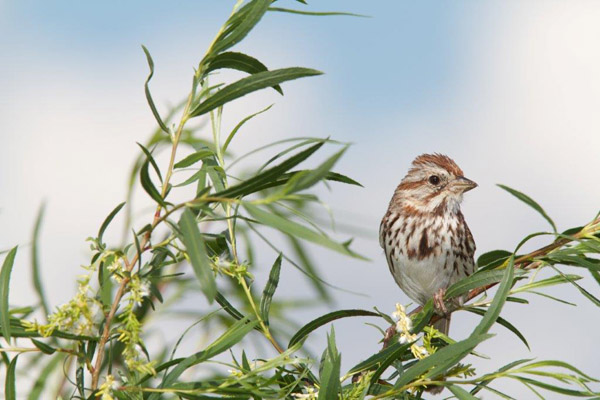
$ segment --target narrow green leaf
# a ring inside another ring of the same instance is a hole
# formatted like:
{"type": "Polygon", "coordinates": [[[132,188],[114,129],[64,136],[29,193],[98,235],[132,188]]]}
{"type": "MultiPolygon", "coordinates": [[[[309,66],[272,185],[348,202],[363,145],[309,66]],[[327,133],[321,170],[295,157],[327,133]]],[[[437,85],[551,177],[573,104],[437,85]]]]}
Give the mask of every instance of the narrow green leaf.
{"type": "MultiPolygon", "coordinates": [[[[205,361],[227,350],[237,343],[257,325],[258,321],[245,318],[236,322],[222,335],[202,351],[196,353],[184,359],[180,359],[175,368],[168,373],[163,380],[160,387],[168,387],[177,381],[180,375],[189,368],[205,361]]],[[[155,400],[161,397],[161,393],[153,393],[148,400],[155,400]]]]}
{"type": "Polygon", "coordinates": [[[282,232],[311,242],[349,256],[356,258],[364,259],[365,258],[350,250],[346,244],[339,243],[324,235],[296,222],[268,212],[254,205],[247,203],[243,206],[249,214],[260,223],[276,229],[282,232]]]}
{"type": "MultiPolygon", "coordinates": [[[[235,52],[224,52],[211,59],[208,67],[206,73],[219,69],[227,68],[228,69],[233,69],[251,74],[254,74],[260,72],[268,71],[268,68],[263,63],[252,57],[243,53],[235,52]]],[[[283,91],[279,85],[276,85],[272,88],[283,95],[283,91]]]]}
{"type": "MultiPolygon", "coordinates": [[[[272,0],[252,0],[241,8],[230,17],[226,23],[225,27],[215,40],[211,50],[207,57],[209,59],[240,42],[253,28],[260,20],[267,10],[272,0]]],[[[205,64],[206,58],[203,62],[205,64]]]]}
{"type": "Polygon", "coordinates": [[[174,358],[174,356],[178,349],[185,336],[195,327],[199,324],[210,319],[213,316],[219,312],[219,310],[217,310],[205,315],[196,321],[186,328],[182,334],[180,335],[175,344],[170,354],[169,360],[172,361],[174,358]]]}
{"type": "Polygon", "coordinates": [[[108,227],[109,225],[117,214],[123,207],[126,203],[122,202],[113,209],[103,222],[98,232],[97,239],[98,239],[98,243],[102,243],[104,233],[108,227]]]}
{"type": "Polygon", "coordinates": [[[18,356],[17,354],[12,360],[7,369],[5,379],[5,400],[16,400],[17,398],[15,382],[16,380],[16,367],[18,356]]]}
{"type": "MultiPolygon", "coordinates": [[[[490,270],[488,271],[479,271],[457,282],[449,287],[446,293],[446,298],[449,299],[465,293],[472,289],[484,286],[501,281],[505,274],[505,270],[490,270]]],[[[524,271],[515,271],[516,275],[520,276],[524,274],[524,271]]]]}
{"type": "Polygon", "coordinates": [[[413,323],[413,327],[411,331],[413,333],[418,333],[422,332],[426,325],[430,325],[430,320],[434,313],[433,299],[430,299],[426,304],[422,306],[421,310],[415,315],[411,317],[413,323]]]}
{"type": "MultiPolygon", "coordinates": [[[[526,365],[519,368],[519,371],[527,371],[532,369],[536,369],[542,367],[548,367],[546,366],[554,367],[563,368],[575,373],[580,376],[590,381],[595,382],[600,382],[599,380],[589,375],[584,373],[584,372],[568,363],[562,361],[556,360],[544,360],[540,361],[532,362],[526,365]]],[[[526,361],[534,361],[530,359],[526,361]]]]}
{"type": "MultiPolygon", "coordinates": [[[[533,360],[534,359],[521,359],[509,363],[498,369],[497,372],[503,372],[513,368],[514,367],[518,365],[520,365],[533,360]]],[[[490,379],[482,380],[480,384],[476,387],[471,390],[471,394],[476,394],[484,388],[489,389],[488,384],[492,382],[495,378],[493,377],[490,379]]]]}
{"type": "Polygon", "coordinates": [[[471,337],[479,336],[486,333],[496,321],[500,313],[512,286],[515,271],[514,268],[514,255],[509,258],[509,262],[504,272],[504,275],[498,289],[490,306],[480,322],[471,334],[471,337]]]}
{"type": "MultiPolygon", "coordinates": [[[[496,322],[512,332],[524,343],[526,347],[530,350],[530,347],[526,339],[522,333],[512,324],[503,318],[498,316],[496,322]]],[[[464,309],[475,314],[483,316],[485,313],[485,311],[481,309],[473,307],[465,307],[464,309]]]]}
{"type": "Polygon", "coordinates": [[[79,394],[79,398],[85,398],[85,377],[84,372],[83,365],[79,365],[76,370],[76,386],[79,394]]]}
{"type": "Polygon", "coordinates": [[[159,168],[155,160],[152,155],[151,151],[148,150],[148,149],[138,142],[135,143],[141,148],[141,149],[145,155],[147,160],[150,162],[160,181],[162,184],[162,176],[159,168]]]}
{"type": "Polygon", "coordinates": [[[297,192],[309,188],[323,179],[324,179],[339,159],[347,149],[347,145],[344,148],[326,160],[315,169],[302,172],[297,174],[289,180],[284,189],[284,191],[291,193],[297,192]]]}
{"type": "Polygon", "coordinates": [[[269,325],[269,313],[272,300],[273,296],[278,285],[281,267],[282,259],[282,254],[280,253],[273,265],[270,272],[268,281],[264,289],[260,303],[260,313],[261,317],[267,326],[269,325]]]}
{"type": "Polygon", "coordinates": [[[570,236],[580,232],[584,227],[585,226],[580,226],[576,227],[570,228],[561,233],[561,236],[570,236]]]}
{"type": "MultiPolygon", "coordinates": [[[[259,186],[255,186],[253,189],[254,192],[259,192],[268,189],[288,184],[293,178],[297,179],[301,176],[308,174],[312,170],[295,170],[282,174],[278,179],[267,182],[259,186]]],[[[344,183],[363,187],[360,183],[348,177],[338,173],[330,171],[323,176],[322,179],[332,181],[344,183]]]]}
{"type": "Polygon", "coordinates": [[[381,353],[383,359],[379,363],[378,367],[371,378],[371,382],[369,392],[373,389],[375,383],[377,383],[379,379],[386,369],[401,357],[409,348],[414,342],[410,342],[402,344],[397,342],[390,346],[389,345],[390,350],[389,352],[383,351],[381,353]]]}
{"type": "MultiPolygon", "coordinates": [[[[482,388],[480,387],[485,387],[485,389],[493,394],[497,395],[498,397],[499,398],[507,400],[519,400],[515,398],[510,396],[505,393],[486,385],[484,386],[479,386],[474,389],[482,388]]],[[[539,396],[539,395],[536,391],[535,394],[539,396]]],[[[543,397],[540,398],[543,400],[543,397]]],[[[473,393],[473,391],[470,392],[473,393]]]]}
{"type": "MultiPolygon", "coordinates": [[[[181,187],[186,186],[197,181],[198,181],[200,185],[200,178],[205,178],[207,171],[202,169],[201,169],[197,171],[183,182],[178,184],[174,185],[174,187],[181,187]]],[[[199,197],[198,195],[195,197],[199,197]]]]}
{"type": "Polygon", "coordinates": [[[357,186],[364,187],[362,184],[353,179],[349,177],[336,172],[330,171],[325,177],[325,179],[329,180],[348,184],[357,186]]]}
{"type": "Polygon", "coordinates": [[[320,143],[343,144],[328,138],[323,139],[311,137],[299,137],[297,138],[293,138],[275,141],[265,145],[256,148],[243,154],[235,160],[231,162],[229,168],[230,168],[241,160],[242,160],[250,156],[264,151],[271,147],[272,147],[293,142],[295,143],[286,147],[281,151],[271,157],[261,165],[258,171],[261,172],[274,162],[278,160],[287,154],[311,144],[320,143]]]}
{"type": "Polygon", "coordinates": [[[479,335],[472,334],[469,338],[444,347],[438,350],[433,354],[417,362],[407,369],[399,378],[395,384],[396,389],[402,387],[420,376],[429,377],[434,377],[439,375],[446,371],[457,363],[466,356],[480,343],[494,335],[487,334],[479,335]]]}
{"type": "Polygon", "coordinates": [[[554,236],[554,234],[553,233],[545,232],[536,232],[526,236],[525,238],[520,241],[516,248],[514,253],[515,255],[515,260],[518,256],[516,254],[521,247],[532,239],[536,237],[543,236],[550,236],[548,235],[554,236]]]}
{"type": "Polygon", "coordinates": [[[562,387],[550,384],[536,380],[520,376],[516,376],[515,378],[522,382],[542,388],[553,392],[562,394],[571,397],[589,397],[597,394],[588,390],[582,391],[569,389],[562,387]]]}
{"type": "Polygon", "coordinates": [[[288,347],[288,349],[306,337],[312,332],[318,328],[337,319],[349,317],[364,316],[380,317],[379,314],[371,311],[356,309],[349,309],[345,310],[340,310],[329,313],[315,319],[302,327],[290,340],[288,347]]]}
{"type": "Polygon", "coordinates": [[[517,297],[508,296],[506,300],[508,302],[512,302],[522,304],[529,304],[529,301],[525,300],[527,299],[524,299],[517,297]]]}
{"type": "Polygon", "coordinates": [[[164,123],[155,105],[150,92],[149,87],[149,83],[153,76],[154,72],[154,64],[151,56],[149,52],[146,47],[142,45],[143,50],[146,56],[150,71],[145,83],[145,93],[147,101],[154,116],[157,122],[160,127],[165,133],[169,134],[169,130],[164,123]]]}
{"type": "Polygon", "coordinates": [[[256,116],[261,114],[269,110],[273,105],[274,104],[272,104],[262,110],[248,116],[241,120],[234,128],[230,133],[226,139],[222,147],[222,153],[225,153],[230,143],[235,136],[239,129],[248,121],[256,116]]]}
{"type": "Polygon", "coordinates": [[[547,298],[554,301],[560,302],[560,303],[572,306],[576,306],[576,304],[547,294],[542,292],[533,291],[529,291],[529,293],[537,295],[543,297],[547,298]]]}
{"type": "Polygon", "coordinates": [[[32,276],[33,285],[38,297],[45,316],[49,315],[50,311],[46,299],[40,275],[39,254],[39,237],[43,218],[45,210],[45,204],[42,205],[39,210],[34,227],[31,250],[32,276]]]}
{"type": "Polygon", "coordinates": [[[478,269],[492,269],[500,265],[504,262],[510,257],[512,253],[508,251],[504,250],[494,250],[483,254],[478,257],[477,262],[478,269]]]}
{"type": "Polygon", "coordinates": [[[215,297],[217,289],[214,275],[209,262],[204,241],[200,232],[195,218],[193,214],[189,209],[185,209],[178,223],[181,230],[181,240],[185,246],[193,269],[200,283],[202,290],[210,303],[215,297]]]}
{"type": "Polygon", "coordinates": [[[294,254],[298,261],[299,266],[293,264],[296,268],[301,267],[304,271],[303,272],[309,279],[310,284],[312,285],[319,295],[321,299],[328,303],[331,299],[331,297],[323,282],[317,267],[313,262],[310,256],[310,253],[300,241],[291,235],[285,235],[289,241],[294,254]]]}
{"type": "Polygon", "coordinates": [[[341,356],[337,349],[335,342],[335,333],[332,326],[331,332],[327,337],[328,345],[322,361],[322,368],[320,372],[320,388],[318,394],[318,399],[321,400],[337,399],[341,388],[340,379],[341,356]]]}
{"type": "Polygon", "coordinates": [[[294,14],[313,16],[346,16],[363,17],[367,18],[367,15],[358,14],[345,12],[315,12],[299,10],[291,9],[276,7],[269,7],[268,11],[277,12],[282,12],[294,14]]]}
{"type": "Polygon", "coordinates": [[[1,330],[3,336],[7,342],[10,342],[11,336],[10,316],[9,309],[9,292],[10,278],[18,246],[11,249],[5,258],[0,273],[0,322],[2,325],[1,330]]]}
{"type": "Polygon", "coordinates": [[[558,231],[555,224],[553,221],[543,209],[539,204],[530,197],[523,193],[502,184],[498,184],[498,186],[511,194],[537,211],[543,218],[547,220],[552,227],[555,233],[558,231]]]}
{"type": "Polygon", "coordinates": [[[134,242],[137,254],[140,255],[136,258],[138,258],[138,272],[142,267],[142,259],[141,254],[142,256],[142,251],[138,236],[135,231],[135,230],[132,229],[133,239],[134,237],[134,242]]]}
{"type": "Polygon", "coordinates": [[[208,157],[214,156],[213,152],[209,150],[201,150],[197,152],[189,155],[174,165],[174,169],[176,169],[188,167],[199,161],[204,159],[208,157]]]}
{"type": "Polygon", "coordinates": [[[150,178],[148,169],[149,167],[149,162],[150,161],[146,160],[140,169],[140,178],[141,184],[144,189],[147,193],[153,199],[162,206],[166,208],[166,203],[152,182],[150,178]]]}
{"type": "Polygon", "coordinates": [[[218,163],[214,157],[207,157],[203,162],[201,170],[205,171],[209,177],[216,192],[219,193],[226,192],[225,186],[225,182],[226,174],[222,167],[218,165],[218,163]]]}
{"type": "Polygon", "coordinates": [[[579,267],[585,268],[589,270],[600,271],[600,260],[582,256],[575,255],[563,254],[557,252],[557,253],[550,254],[542,258],[545,262],[546,261],[551,264],[557,264],[557,263],[579,267]]]}
{"type": "Polygon", "coordinates": [[[237,185],[229,187],[228,189],[215,193],[215,197],[226,197],[230,198],[247,195],[255,192],[261,188],[261,186],[273,181],[308,158],[324,145],[324,141],[320,141],[314,145],[298,153],[279,164],[237,185]]]}
{"type": "Polygon", "coordinates": [[[98,268],[98,282],[100,287],[99,296],[101,303],[105,306],[111,308],[113,298],[112,294],[113,282],[111,279],[112,272],[108,269],[109,263],[114,259],[110,258],[102,262],[101,262],[98,268]]]}
{"type": "Polygon", "coordinates": [[[217,291],[215,298],[218,304],[222,306],[224,311],[225,311],[234,318],[238,320],[244,318],[244,315],[232,305],[231,304],[221,293],[217,291]]]}
{"type": "Polygon", "coordinates": [[[455,395],[458,400],[477,400],[479,399],[464,389],[460,387],[457,385],[447,385],[448,389],[455,395]]]}
{"type": "Polygon", "coordinates": [[[312,69],[296,67],[292,67],[257,73],[239,80],[231,84],[226,86],[202,102],[189,113],[189,117],[196,117],[207,113],[225,104],[255,91],[277,85],[284,82],[304,77],[314,76],[322,74],[322,72],[312,69]]]}
{"type": "Polygon", "coordinates": [[[570,283],[577,288],[580,292],[582,294],[587,298],[595,305],[599,307],[600,307],[600,299],[599,299],[593,295],[588,291],[564,274],[562,272],[552,265],[551,267],[564,278],[570,283]]]}
{"type": "Polygon", "coordinates": [[[56,352],[56,349],[42,342],[32,338],[31,341],[42,353],[50,355],[56,352]]]}
{"type": "Polygon", "coordinates": [[[365,360],[359,363],[350,369],[347,375],[352,375],[358,372],[378,368],[387,360],[391,360],[390,363],[385,366],[385,368],[398,358],[407,350],[411,343],[400,344],[397,340],[396,342],[383,349],[365,360]]]}
{"type": "Polygon", "coordinates": [[[512,289],[511,292],[513,294],[521,292],[529,291],[533,289],[567,283],[578,280],[583,278],[580,275],[569,274],[564,276],[557,275],[549,278],[537,281],[512,289]]]}
{"type": "MultiPolygon", "coordinates": [[[[344,292],[352,294],[359,296],[364,296],[364,294],[357,292],[353,292],[348,290],[341,287],[336,286],[324,280],[317,275],[311,274],[309,270],[306,270],[292,259],[283,254],[283,258],[294,267],[303,274],[309,278],[313,280],[317,280],[325,286],[344,292]]],[[[263,241],[266,245],[277,253],[281,252],[281,249],[276,246],[257,229],[257,227],[252,224],[248,224],[248,226],[253,233],[263,241]]]]}

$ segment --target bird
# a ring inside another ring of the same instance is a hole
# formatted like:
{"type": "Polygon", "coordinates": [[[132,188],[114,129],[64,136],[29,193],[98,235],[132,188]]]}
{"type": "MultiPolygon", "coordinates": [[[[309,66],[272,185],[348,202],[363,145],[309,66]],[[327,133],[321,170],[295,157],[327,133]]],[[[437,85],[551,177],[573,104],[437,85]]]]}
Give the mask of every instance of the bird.
{"type": "Polygon", "coordinates": [[[464,193],[478,186],[475,182],[466,178],[460,167],[448,156],[438,153],[418,155],[413,161],[410,169],[395,190],[385,214],[381,221],[379,233],[380,244],[384,251],[391,274],[399,286],[410,299],[422,306],[433,298],[434,309],[441,317],[433,326],[439,331],[447,335],[449,330],[451,312],[463,304],[464,296],[444,301],[446,289],[456,282],[472,274],[475,270],[474,254],[476,247],[473,237],[460,208],[464,193]]]}

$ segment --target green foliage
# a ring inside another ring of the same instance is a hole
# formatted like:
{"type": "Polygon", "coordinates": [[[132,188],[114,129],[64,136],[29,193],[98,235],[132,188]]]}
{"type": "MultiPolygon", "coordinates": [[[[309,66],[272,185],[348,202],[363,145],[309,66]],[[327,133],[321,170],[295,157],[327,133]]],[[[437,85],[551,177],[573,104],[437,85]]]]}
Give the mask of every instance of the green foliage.
{"type": "Polygon", "coordinates": [[[48,398],[51,389],[66,399],[246,399],[269,398],[302,399],[422,399],[431,388],[443,386],[458,399],[476,399],[481,391],[510,398],[492,385],[500,378],[516,379],[537,396],[540,389],[568,396],[594,398],[600,395],[589,386],[597,380],[563,361],[516,360],[490,373],[479,373],[467,362],[483,341],[494,341],[489,331],[497,323],[529,345],[523,334],[501,314],[507,300],[525,306],[529,302],[520,296],[534,294],[573,304],[540,291],[569,283],[594,304],[600,305],[600,299],[578,283],[583,276],[561,271],[563,264],[586,269],[600,285],[600,219],[559,234],[553,221],[533,198],[501,184],[502,188],[541,214],[552,225],[553,233],[533,233],[520,242],[514,251],[494,250],[478,257],[478,272],[448,288],[447,297],[464,296],[467,302],[458,308],[482,317],[469,336],[456,341],[430,327],[437,317],[431,301],[410,313],[400,304],[392,317],[376,311],[353,309],[331,311],[297,327],[292,308],[330,301],[330,284],[320,279],[319,266],[311,259],[309,244],[362,260],[346,240],[328,235],[314,213],[320,201],[313,189],[325,181],[360,186],[354,179],[333,170],[348,146],[325,138],[300,138],[278,141],[240,155],[232,153],[231,146],[253,118],[272,109],[254,110],[226,134],[220,130],[228,103],[266,88],[282,93],[286,81],[321,74],[312,68],[294,67],[271,70],[253,56],[229,49],[243,41],[267,12],[319,15],[352,15],[344,13],[299,10],[271,7],[273,0],[237,1],[233,11],[198,64],[187,99],[163,116],[155,106],[149,85],[154,73],[154,62],[147,48],[143,48],[150,70],[145,85],[145,95],[158,127],[140,149],[130,175],[128,201],[117,205],[102,222],[96,237],[89,238],[91,253],[74,298],[50,312],[40,278],[38,246],[43,207],[35,223],[32,250],[32,275],[37,302],[30,307],[9,306],[10,277],[18,248],[6,253],[0,273],[0,331],[5,340],[0,349],[5,371],[5,398],[28,395],[30,400],[48,398]],[[332,325],[319,361],[303,346],[307,336],[341,318],[353,318],[358,324],[366,317],[381,324],[385,347],[344,372],[341,354],[355,349],[338,349],[332,325]],[[289,267],[300,269],[318,297],[282,301],[278,285],[289,267]],[[155,205],[151,218],[132,221],[132,191],[140,186],[155,205]],[[196,321],[180,333],[176,342],[157,340],[156,326],[172,332],[180,326],[165,321],[170,316],[196,321]],[[264,242],[261,251],[274,250],[270,272],[263,283],[254,278],[260,267],[255,257],[258,241],[264,242]],[[123,219],[127,235],[123,244],[105,243],[104,233],[123,219]],[[526,255],[518,250],[533,237],[550,236],[549,245],[526,255]],[[249,74],[234,82],[216,82],[216,71],[227,67],[249,74]],[[257,154],[268,160],[258,167],[231,171],[238,162],[257,154]],[[30,388],[16,384],[20,367],[37,373],[30,388]],[[205,339],[199,350],[186,350],[182,340],[192,337],[205,339]],[[185,297],[197,300],[198,306],[184,313],[178,306],[185,297]],[[153,157],[165,149],[170,155],[169,163],[163,166],[153,157]],[[532,271],[545,268],[556,273],[540,280],[532,271]],[[493,297],[487,297],[494,285],[499,284],[493,297]],[[207,122],[190,126],[191,119],[207,122]]]}
{"type": "Polygon", "coordinates": [[[214,276],[210,266],[205,247],[204,241],[200,232],[195,218],[192,212],[187,208],[181,215],[179,222],[181,240],[185,246],[190,263],[199,281],[203,291],[209,302],[213,301],[216,294],[216,285],[214,276]]]}
{"type": "Polygon", "coordinates": [[[9,252],[5,258],[0,271],[0,322],[2,325],[2,335],[7,342],[10,342],[11,338],[10,309],[9,311],[9,299],[10,279],[13,266],[17,251],[17,247],[13,247],[9,252]]]}

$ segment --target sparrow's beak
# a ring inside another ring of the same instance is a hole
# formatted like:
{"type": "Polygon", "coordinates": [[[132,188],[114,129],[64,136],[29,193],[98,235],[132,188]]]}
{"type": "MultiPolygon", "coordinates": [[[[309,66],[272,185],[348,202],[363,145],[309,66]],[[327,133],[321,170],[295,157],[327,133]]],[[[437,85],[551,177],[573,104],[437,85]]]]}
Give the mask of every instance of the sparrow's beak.
{"type": "Polygon", "coordinates": [[[453,186],[460,189],[463,193],[475,188],[478,186],[475,182],[468,179],[462,176],[460,176],[456,178],[457,179],[453,182],[453,186]]]}

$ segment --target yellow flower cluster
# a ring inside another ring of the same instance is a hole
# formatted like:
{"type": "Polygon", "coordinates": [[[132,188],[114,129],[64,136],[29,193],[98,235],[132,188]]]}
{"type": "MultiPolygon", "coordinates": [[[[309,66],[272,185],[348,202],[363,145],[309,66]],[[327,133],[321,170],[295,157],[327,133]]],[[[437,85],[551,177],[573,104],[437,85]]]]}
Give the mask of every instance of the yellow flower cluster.
{"type": "Polygon", "coordinates": [[[94,294],[89,284],[90,276],[81,276],[78,282],[79,285],[77,293],[69,302],[58,307],[54,313],[48,316],[48,324],[41,325],[36,322],[21,321],[28,331],[38,331],[42,336],[47,337],[51,335],[57,329],[61,331],[77,335],[92,336],[103,317],[102,308],[101,303],[94,298],[94,294]]]}
{"type": "Polygon", "coordinates": [[[105,382],[100,386],[99,390],[96,394],[96,398],[98,398],[101,400],[114,400],[114,397],[112,395],[113,391],[117,389],[117,383],[112,375],[107,375],[105,378],[105,382]]]}
{"type": "Polygon", "coordinates": [[[412,321],[406,312],[406,308],[397,302],[396,306],[396,310],[392,315],[396,321],[396,330],[399,334],[399,341],[401,344],[413,342],[410,348],[413,355],[418,359],[422,359],[428,356],[429,354],[425,347],[421,346],[417,342],[419,338],[418,335],[411,333],[412,327],[413,329],[412,321]]]}

